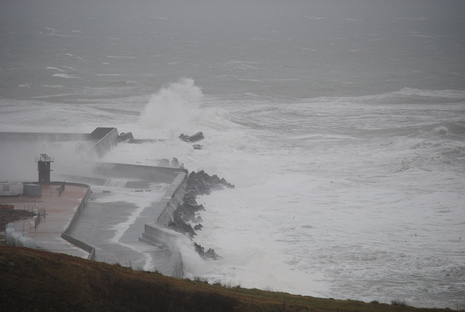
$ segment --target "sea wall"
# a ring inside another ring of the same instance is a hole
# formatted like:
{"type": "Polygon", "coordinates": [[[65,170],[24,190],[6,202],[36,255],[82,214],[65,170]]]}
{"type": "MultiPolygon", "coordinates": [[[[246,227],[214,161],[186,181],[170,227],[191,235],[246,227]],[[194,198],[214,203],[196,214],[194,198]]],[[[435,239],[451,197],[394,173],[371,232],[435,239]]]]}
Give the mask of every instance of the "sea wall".
{"type": "MultiPolygon", "coordinates": [[[[81,200],[70,222],[60,237],[72,244],[79,248],[83,249],[89,253],[88,259],[93,260],[95,259],[95,248],[92,246],[73,237],[69,234],[75,225],[79,216],[86,205],[91,193],[90,187],[88,185],[77,183],[52,182],[49,184],[56,185],[62,185],[62,187],[68,185],[73,185],[87,188],[85,196],[81,200]]],[[[7,236],[6,243],[13,246],[22,247],[26,247],[35,249],[39,246],[37,242],[33,239],[27,235],[28,233],[15,228],[14,223],[9,223],[6,230],[7,236]]]]}
{"type": "Polygon", "coordinates": [[[90,134],[72,133],[43,133],[21,132],[0,132],[0,141],[3,142],[62,142],[91,140],[90,134]]]}
{"type": "Polygon", "coordinates": [[[167,227],[174,219],[174,212],[178,206],[182,204],[183,198],[185,194],[186,190],[184,185],[187,179],[187,173],[183,172],[178,174],[165,194],[162,200],[158,203],[157,207],[157,211],[161,211],[161,212],[157,220],[157,222],[167,227]]]}
{"type": "MultiPolygon", "coordinates": [[[[139,165],[115,163],[95,163],[93,169],[94,175],[105,177],[98,180],[93,179],[92,183],[101,185],[109,178],[120,179],[118,178],[131,179],[137,179],[137,181],[129,181],[128,184],[142,184],[134,182],[146,181],[144,187],[148,187],[149,183],[166,183],[170,185],[161,199],[153,208],[156,215],[155,220],[150,221],[160,223],[160,228],[169,226],[170,222],[174,220],[174,212],[182,203],[185,192],[185,182],[187,181],[188,171],[182,168],[166,167],[158,167],[139,165]]],[[[141,240],[152,243],[163,245],[169,249],[171,254],[169,262],[162,271],[163,274],[171,276],[182,277],[183,273],[182,255],[176,247],[173,240],[169,239],[160,232],[157,234],[152,231],[148,239],[142,232],[141,240]]],[[[93,247],[68,237],[69,233],[80,214],[81,209],[78,209],[67,230],[62,237],[77,246],[87,251],[93,249],[93,247]]],[[[83,176],[81,182],[92,182],[86,180],[83,176]]],[[[130,187],[130,185],[125,185],[125,187],[130,187]]],[[[72,180],[76,180],[75,176],[72,180]]]]}
{"type": "Polygon", "coordinates": [[[179,278],[183,278],[184,273],[183,268],[182,254],[181,253],[178,246],[178,242],[181,234],[171,231],[163,227],[156,224],[145,224],[144,229],[144,233],[142,233],[140,240],[156,245],[161,245],[169,249],[171,254],[168,262],[164,265],[157,268],[160,273],[167,276],[173,276],[179,278]]]}
{"type": "Polygon", "coordinates": [[[93,170],[94,174],[103,177],[130,179],[144,180],[150,182],[173,184],[179,174],[183,174],[187,177],[187,170],[181,168],[140,165],[117,163],[95,163],[93,170]]]}
{"type": "MultiPolygon", "coordinates": [[[[170,184],[163,197],[156,205],[153,209],[158,215],[155,220],[151,220],[159,224],[146,224],[139,240],[156,245],[162,245],[170,251],[170,258],[166,264],[156,269],[164,275],[182,278],[184,274],[182,256],[176,243],[181,235],[166,228],[174,219],[174,211],[182,204],[185,193],[185,184],[188,174],[187,170],[180,168],[158,167],[126,164],[106,163],[97,163],[94,169],[95,173],[104,177],[119,178],[136,178],[150,182],[166,183],[170,184]]],[[[63,234],[62,238],[80,248],[89,252],[92,260],[95,256],[95,248],[88,244],[80,241],[69,235],[87,201],[88,197],[86,195],[86,199],[81,203],[69,225],[63,234]]]]}
{"type": "Polygon", "coordinates": [[[70,243],[75,246],[84,250],[89,253],[89,255],[87,259],[91,260],[95,260],[95,247],[92,246],[75,238],[71,236],[65,232],[64,231],[61,235],[61,239],[62,238],[70,243]]]}
{"type": "Polygon", "coordinates": [[[187,172],[179,172],[166,192],[163,198],[157,205],[156,210],[161,212],[157,220],[157,224],[145,224],[143,233],[140,239],[143,241],[157,245],[161,245],[169,249],[171,254],[167,263],[157,269],[161,274],[181,278],[184,276],[182,255],[177,244],[181,234],[174,232],[166,228],[174,218],[173,214],[177,207],[182,204],[183,198],[185,194],[185,183],[187,179],[187,172]]]}
{"type": "Polygon", "coordinates": [[[91,193],[90,187],[88,185],[77,183],[67,183],[64,185],[71,185],[82,186],[87,188],[86,195],[82,199],[77,208],[70,222],[64,231],[61,235],[62,238],[72,244],[79,248],[83,249],[89,253],[88,259],[93,260],[95,259],[95,247],[92,246],[73,237],[69,234],[75,225],[80,215],[84,209],[87,203],[91,193]]]}
{"type": "Polygon", "coordinates": [[[88,150],[86,154],[87,158],[92,160],[98,158],[100,158],[112,148],[118,144],[118,139],[119,135],[116,128],[96,128],[89,136],[96,141],[88,150]]]}

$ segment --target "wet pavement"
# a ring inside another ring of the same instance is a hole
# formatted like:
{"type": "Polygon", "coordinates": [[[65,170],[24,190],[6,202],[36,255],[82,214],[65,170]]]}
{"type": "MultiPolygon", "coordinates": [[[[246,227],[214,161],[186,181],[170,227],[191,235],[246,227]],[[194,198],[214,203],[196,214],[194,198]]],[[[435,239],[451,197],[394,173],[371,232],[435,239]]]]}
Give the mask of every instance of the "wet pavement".
{"type": "MultiPolygon", "coordinates": [[[[95,260],[110,263],[117,263],[123,266],[149,271],[154,271],[165,266],[169,260],[171,253],[167,248],[161,245],[153,245],[139,240],[143,232],[146,223],[152,223],[156,221],[161,212],[158,204],[171,184],[159,184],[151,190],[137,191],[133,189],[102,186],[92,186],[91,195],[86,205],[76,217],[73,225],[67,233],[73,237],[95,248],[95,260]]],[[[13,222],[16,228],[28,232],[30,237],[35,240],[40,248],[53,252],[62,253],[85,258],[89,256],[88,252],[75,246],[63,239],[61,235],[68,227],[81,202],[86,195],[88,187],[67,184],[60,196],[58,190],[60,183],[47,185],[41,185],[42,196],[38,197],[26,196],[0,197],[0,203],[13,205],[16,210],[21,209],[35,212],[37,216],[33,218],[28,218],[13,222]]]]}
{"type": "Polygon", "coordinates": [[[37,242],[39,247],[54,252],[62,253],[85,258],[88,258],[88,253],[82,249],[78,248],[61,238],[62,232],[66,229],[73,217],[80,203],[85,196],[88,188],[84,186],[70,185],[67,184],[60,196],[58,189],[61,184],[50,184],[48,185],[41,185],[42,196],[38,197],[25,196],[9,197],[0,197],[0,203],[5,204],[13,204],[15,209],[23,209],[33,211],[38,214],[36,218],[29,218],[14,222],[15,228],[29,232],[30,237],[37,242]]]}
{"type": "Polygon", "coordinates": [[[167,263],[171,254],[169,250],[161,246],[154,246],[138,240],[144,230],[144,224],[156,221],[160,212],[156,211],[157,204],[165,193],[165,189],[154,191],[146,191],[142,193],[137,193],[133,190],[121,188],[108,191],[108,188],[96,186],[92,188],[93,192],[85,208],[79,216],[75,225],[69,234],[77,239],[96,247],[95,260],[110,263],[115,263],[135,269],[153,271],[167,263]]]}

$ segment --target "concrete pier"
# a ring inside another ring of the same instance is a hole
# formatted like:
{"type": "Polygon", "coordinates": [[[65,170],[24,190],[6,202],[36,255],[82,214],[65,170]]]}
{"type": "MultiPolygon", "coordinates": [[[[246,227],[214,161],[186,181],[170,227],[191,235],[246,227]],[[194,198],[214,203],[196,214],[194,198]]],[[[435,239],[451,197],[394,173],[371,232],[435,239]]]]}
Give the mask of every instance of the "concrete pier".
{"type": "Polygon", "coordinates": [[[136,195],[133,190],[131,195],[131,190],[121,190],[117,193],[104,193],[107,188],[98,186],[93,189],[92,197],[88,202],[86,208],[80,215],[76,224],[70,234],[79,240],[94,246],[96,250],[95,260],[110,263],[116,263],[137,269],[154,270],[163,265],[169,260],[170,250],[161,245],[154,247],[138,240],[144,229],[145,223],[152,220],[155,206],[163,194],[150,192],[139,194],[147,198],[142,206],[129,202],[136,195]],[[127,201],[122,201],[120,196],[127,193],[127,201]],[[147,202],[153,200],[153,203],[147,202]]]}
{"type": "Polygon", "coordinates": [[[85,258],[89,256],[88,252],[81,249],[61,238],[62,234],[67,228],[74,216],[76,211],[89,190],[88,186],[75,184],[67,186],[60,196],[58,189],[62,183],[52,183],[54,184],[41,185],[42,196],[38,197],[25,196],[11,197],[0,197],[0,203],[15,205],[15,209],[23,209],[33,211],[38,215],[34,218],[21,220],[14,222],[15,228],[28,233],[30,237],[36,241],[39,248],[48,250],[53,252],[57,252],[85,258]]]}
{"type": "MultiPolygon", "coordinates": [[[[182,256],[175,244],[166,227],[173,218],[173,212],[182,202],[188,171],[178,167],[161,167],[97,162],[101,157],[119,143],[120,139],[116,128],[97,128],[91,134],[68,133],[63,134],[45,133],[0,133],[0,141],[8,144],[8,154],[0,154],[5,167],[9,166],[13,169],[0,171],[0,180],[7,177],[1,176],[13,172],[20,174],[27,173],[26,179],[30,180],[31,172],[35,171],[23,152],[20,158],[11,156],[13,150],[23,150],[31,152],[30,158],[34,157],[32,151],[46,151],[50,156],[63,155],[73,156],[70,164],[66,167],[66,159],[55,158],[55,163],[71,171],[52,174],[67,181],[40,185],[42,196],[0,197],[0,203],[14,204],[16,208],[35,210],[41,217],[14,222],[15,228],[29,232],[29,236],[37,242],[38,247],[47,250],[112,263],[117,263],[137,269],[156,270],[164,274],[179,277],[183,276],[182,256]],[[27,167],[12,168],[27,163],[27,167]]],[[[21,176],[15,177],[15,179],[22,180],[21,176]]]]}

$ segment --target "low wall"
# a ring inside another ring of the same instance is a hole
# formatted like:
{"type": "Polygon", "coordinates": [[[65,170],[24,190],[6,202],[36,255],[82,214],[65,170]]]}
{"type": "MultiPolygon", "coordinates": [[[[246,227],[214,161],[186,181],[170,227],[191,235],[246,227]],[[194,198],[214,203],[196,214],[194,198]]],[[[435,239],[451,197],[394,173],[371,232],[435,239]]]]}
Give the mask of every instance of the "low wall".
{"type": "Polygon", "coordinates": [[[70,243],[75,246],[84,250],[89,253],[88,259],[90,260],[94,260],[95,258],[95,249],[94,247],[75,238],[64,232],[61,234],[61,238],[62,238],[70,243]]]}
{"type": "Polygon", "coordinates": [[[112,148],[118,144],[118,139],[119,135],[116,128],[98,128],[90,135],[98,141],[87,151],[86,155],[88,159],[100,158],[112,148]]]}
{"type": "Polygon", "coordinates": [[[90,196],[91,192],[90,188],[88,185],[77,183],[66,183],[66,185],[71,185],[82,186],[87,188],[86,194],[81,201],[74,214],[70,222],[64,231],[61,235],[62,238],[77,247],[89,252],[88,259],[93,260],[95,259],[95,247],[92,246],[73,237],[69,234],[75,225],[79,216],[85,207],[90,196]]]}
{"type": "Polygon", "coordinates": [[[93,170],[94,174],[104,177],[118,178],[144,180],[152,182],[172,184],[179,174],[185,174],[187,177],[187,170],[182,168],[140,165],[131,164],[113,163],[99,163],[94,164],[93,170]]]}
{"type": "MultiPolygon", "coordinates": [[[[74,226],[77,221],[77,219],[86,205],[91,193],[90,187],[88,185],[77,183],[53,182],[49,183],[53,185],[55,184],[58,185],[72,185],[79,186],[87,188],[86,194],[79,204],[70,222],[64,231],[61,235],[61,239],[62,238],[72,244],[79,248],[83,249],[89,253],[88,259],[93,260],[95,259],[95,249],[94,247],[71,236],[69,233],[74,226]]],[[[35,245],[34,249],[38,246],[37,242],[31,238],[28,238],[28,246],[22,246],[27,247],[35,245]]],[[[10,239],[11,240],[7,240],[7,243],[13,245],[12,242],[14,242],[10,239]]],[[[14,225],[13,228],[14,231],[14,225]]]]}
{"type": "Polygon", "coordinates": [[[0,132],[0,141],[5,142],[33,142],[42,141],[47,142],[80,141],[92,139],[91,138],[90,134],[72,133],[43,133],[21,132],[0,132]]]}
{"type": "MultiPolygon", "coordinates": [[[[163,197],[157,204],[155,210],[161,212],[156,221],[162,226],[156,228],[167,227],[174,218],[173,214],[177,207],[182,204],[183,199],[186,190],[184,185],[188,176],[187,170],[180,168],[157,167],[136,165],[109,163],[97,163],[94,171],[100,175],[106,176],[131,178],[132,176],[151,181],[170,183],[170,186],[165,193],[163,197]]],[[[170,235],[167,230],[162,229],[158,233],[154,230],[142,233],[141,240],[151,243],[164,245],[170,250],[171,254],[168,264],[161,269],[161,274],[183,278],[183,269],[182,256],[177,247],[175,241],[170,235]]],[[[95,248],[74,238],[69,235],[88,199],[87,195],[84,201],[81,203],[69,225],[62,236],[62,238],[82,249],[90,252],[89,259],[94,259],[95,255],[95,248]]]]}
{"type": "Polygon", "coordinates": [[[157,245],[160,244],[169,249],[171,254],[169,259],[167,263],[163,266],[159,267],[158,270],[161,274],[168,276],[173,276],[179,278],[183,278],[184,273],[183,266],[182,255],[176,242],[180,239],[179,234],[159,226],[155,224],[145,224],[144,228],[144,232],[140,240],[157,245]]]}
{"type": "MultiPolygon", "coordinates": [[[[144,230],[140,239],[147,242],[155,244],[160,244],[169,249],[171,254],[168,263],[158,270],[164,275],[182,278],[184,274],[183,267],[182,256],[176,243],[179,237],[177,233],[173,234],[170,230],[165,229],[174,218],[173,214],[177,207],[181,205],[186,191],[184,185],[188,177],[187,170],[181,169],[139,166],[116,164],[107,164],[102,164],[102,167],[115,173],[119,172],[127,174],[126,170],[131,169],[132,173],[142,170],[148,174],[162,175],[163,176],[176,174],[176,177],[172,181],[162,200],[156,205],[156,211],[162,211],[156,221],[161,225],[145,225],[144,230]]],[[[75,225],[90,196],[91,191],[88,185],[77,183],[65,183],[69,185],[79,185],[88,187],[86,195],[81,201],[73,217],[68,226],[62,234],[61,237],[77,247],[78,247],[90,253],[88,259],[95,259],[95,248],[92,246],[73,237],[69,234],[75,225]]]]}
{"type": "Polygon", "coordinates": [[[186,191],[185,188],[184,183],[187,179],[187,173],[179,173],[174,180],[162,199],[157,206],[157,211],[161,211],[161,212],[157,220],[157,222],[167,227],[171,221],[175,220],[174,219],[173,215],[178,206],[181,205],[186,191]]]}
{"type": "MultiPolygon", "coordinates": [[[[85,195],[81,200],[78,207],[75,212],[73,216],[73,217],[68,225],[65,229],[64,233],[69,233],[73,228],[76,222],[82,211],[85,207],[89,198],[90,198],[91,191],[89,186],[85,184],[76,183],[72,183],[66,182],[65,185],[72,185],[79,186],[87,188],[86,194],[85,195]]],[[[61,186],[63,182],[59,182],[61,186]]],[[[52,182],[53,185],[56,182],[52,182]]]]}
{"type": "Polygon", "coordinates": [[[154,244],[159,244],[169,249],[171,254],[168,263],[157,269],[161,274],[174,277],[183,278],[184,274],[182,255],[177,244],[181,234],[171,231],[166,228],[174,218],[173,214],[177,207],[181,205],[186,191],[184,185],[187,179],[187,172],[180,172],[175,178],[166,192],[163,198],[158,204],[156,210],[161,212],[157,220],[157,224],[145,224],[144,231],[140,239],[146,242],[154,244]]]}

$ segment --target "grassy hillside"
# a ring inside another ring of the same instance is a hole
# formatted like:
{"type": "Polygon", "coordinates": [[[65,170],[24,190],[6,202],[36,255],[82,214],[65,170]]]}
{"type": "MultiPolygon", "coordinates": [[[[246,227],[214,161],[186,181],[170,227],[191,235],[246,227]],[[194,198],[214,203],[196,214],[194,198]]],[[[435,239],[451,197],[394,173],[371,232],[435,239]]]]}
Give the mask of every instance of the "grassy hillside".
{"type": "Polygon", "coordinates": [[[365,303],[357,301],[347,301],[299,296],[281,293],[262,291],[254,289],[228,288],[199,281],[193,281],[171,278],[155,273],[136,271],[117,265],[112,265],[59,254],[22,248],[0,247],[0,310],[5,311],[216,311],[385,311],[447,311],[435,309],[417,309],[400,304],[365,303]]]}

